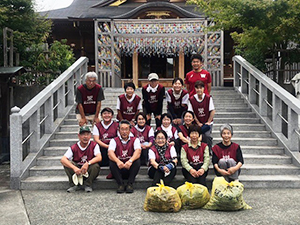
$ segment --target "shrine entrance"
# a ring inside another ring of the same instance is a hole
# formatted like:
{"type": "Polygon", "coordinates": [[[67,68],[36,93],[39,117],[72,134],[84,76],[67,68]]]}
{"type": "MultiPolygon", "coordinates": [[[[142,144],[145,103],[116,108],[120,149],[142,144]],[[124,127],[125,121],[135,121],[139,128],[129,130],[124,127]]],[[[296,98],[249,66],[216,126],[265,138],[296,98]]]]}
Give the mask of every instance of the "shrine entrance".
{"type": "Polygon", "coordinates": [[[171,86],[172,78],[179,77],[184,78],[186,73],[186,69],[191,67],[189,59],[193,53],[201,54],[204,60],[204,68],[212,74],[212,86],[223,86],[223,31],[210,32],[206,28],[214,24],[205,19],[198,18],[196,19],[178,19],[144,20],[138,19],[116,20],[95,20],[96,62],[96,71],[99,75],[101,85],[108,87],[121,87],[123,82],[131,80],[139,87],[146,83],[148,74],[155,71],[158,74],[165,86],[171,86]]]}

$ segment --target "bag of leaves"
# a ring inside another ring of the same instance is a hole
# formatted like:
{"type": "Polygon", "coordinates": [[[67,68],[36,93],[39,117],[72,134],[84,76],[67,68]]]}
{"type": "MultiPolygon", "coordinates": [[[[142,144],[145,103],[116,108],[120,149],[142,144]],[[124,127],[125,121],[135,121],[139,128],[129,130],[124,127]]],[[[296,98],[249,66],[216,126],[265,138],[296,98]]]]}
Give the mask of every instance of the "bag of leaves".
{"type": "Polygon", "coordinates": [[[170,187],[164,185],[162,179],[161,182],[157,187],[150,187],[147,189],[147,193],[144,204],[144,210],[146,211],[161,212],[178,212],[181,208],[181,201],[179,196],[177,192],[174,188],[170,187]]]}
{"type": "Polygon", "coordinates": [[[186,209],[195,209],[203,207],[208,201],[209,201],[210,197],[208,190],[206,187],[200,184],[195,184],[187,182],[185,182],[185,184],[177,188],[177,192],[179,195],[182,203],[182,207],[186,209]]]}
{"type": "Polygon", "coordinates": [[[213,182],[210,201],[202,208],[206,209],[213,210],[232,211],[244,209],[252,209],[252,207],[246,204],[243,198],[242,193],[244,189],[244,188],[243,184],[237,181],[234,181],[229,183],[223,178],[225,177],[216,177],[213,182]]]}

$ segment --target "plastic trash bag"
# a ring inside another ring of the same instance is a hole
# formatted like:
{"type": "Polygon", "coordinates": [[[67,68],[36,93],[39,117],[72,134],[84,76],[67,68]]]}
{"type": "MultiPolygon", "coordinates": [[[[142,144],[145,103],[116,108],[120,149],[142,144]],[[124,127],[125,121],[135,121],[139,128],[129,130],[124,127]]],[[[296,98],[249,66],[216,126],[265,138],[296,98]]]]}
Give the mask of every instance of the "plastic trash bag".
{"type": "Polygon", "coordinates": [[[204,209],[215,210],[232,211],[244,209],[252,209],[252,207],[246,204],[244,200],[242,195],[244,188],[243,184],[237,181],[234,181],[229,183],[223,178],[225,177],[216,177],[213,182],[210,201],[203,207],[204,209]]]}
{"type": "Polygon", "coordinates": [[[159,186],[157,187],[150,187],[147,189],[147,193],[144,204],[144,210],[146,211],[161,212],[178,212],[181,208],[181,201],[179,196],[177,192],[174,188],[170,187],[164,185],[162,179],[160,184],[156,184],[159,186]]]}
{"type": "Polygon", "coordinates": [[[177,188],[177,192],[179,195],[182,203],[182,207],[186,209],[195,209],[203,207],[208,201],[209,201],[210,197],[208,190],[206,187],[200,184],[195,184],[187,182],[185,182],[185,184],[177,188]]]}

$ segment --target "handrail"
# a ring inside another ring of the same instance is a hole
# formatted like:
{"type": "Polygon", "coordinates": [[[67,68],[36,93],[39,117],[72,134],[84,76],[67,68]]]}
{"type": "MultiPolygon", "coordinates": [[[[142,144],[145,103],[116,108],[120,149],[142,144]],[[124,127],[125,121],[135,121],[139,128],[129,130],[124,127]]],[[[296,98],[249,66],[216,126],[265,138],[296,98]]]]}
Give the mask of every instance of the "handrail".
{"type": "Polygon", "coordinates": [[[243,58],[240,56],[233,56],[234,68],[234,86],[242,95],[267,126],[277,138],[279,142],[285,147],[286,153],[292,157],[294,163],[300,165],[300,158],[299,154],[300,146],[299,128],[298,124],[300,112],[300,100],[295,97],[279,85],[269,78],[263,73],[243,58]],[[258,84],[258,90],[256,89],[258,84]],[[282,125],[284,122],[286,125],[282,125]]]}
{"type": "Polygon", "coordinates": [[[75,91],[78,85],[82,84],[82,77],[86,74],[88,59],[85,57],[81,57],[57,78],[30,101],[21,109],[15,106],[11,110],[12,114],[10,116],[10,150],[11,172],[11,180],[10,184],[12,189],[21,189],[21,179],[26,178],[29,174],[29,169],[34,165],[37,158],[42,153],[42,149],[46,146],[50,139],[58,128],[63,120],[69,113],[75,102],[75,91]],[[22,135],[26,129],[29,134],[22,142],[22,135]],[[41,118],[41,108],[47,112],[47,115],[41,118]],[[29,154],[23,156],[23,148],[28,146],[27,153],[29,154]],[[30,140],[28,145],[22,146],[29,140],[30,140]],[[45,131],[41,132],[41,125],[45,131]],[[29,127],[26,125],[29,120],[29,127]]]}

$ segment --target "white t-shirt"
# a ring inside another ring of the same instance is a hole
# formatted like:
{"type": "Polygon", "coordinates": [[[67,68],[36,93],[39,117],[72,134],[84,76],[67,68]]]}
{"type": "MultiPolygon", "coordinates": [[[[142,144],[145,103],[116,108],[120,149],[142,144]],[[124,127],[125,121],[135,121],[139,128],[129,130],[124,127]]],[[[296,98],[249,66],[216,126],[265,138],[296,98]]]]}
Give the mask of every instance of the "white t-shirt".
{"type": "MultiPolygon", "coordinates": [[[[72,160],[73,157],[73,153],[70,146],[64,155],[65,156],[70,160],[72,160]]],[[[94,149],[94,156],[97,156],[95,155],[100,154],[100,150],[99,145],[96,145],[94,149]]],[[[90,140],[88,144],[85,148],[81,147],[80,142],[79,140],[77,143],[77,144],[81,151],[85,151],[88,146],[89,146],[90,142],[90,140]]]]}
{"type": "MultiPolygon", "coordinates": [[[[187,94],[183,96],[182,101],[182,103],[180,104],[184,104],[188,105],[189,99],[189,95],[187,92],[187,94]]],[[[171,101],[171,96],[170,96],[168,91],[166,91],[166,96],[165,94],[166,98],[166,101],[170,103],[171,103],[172,99],[171,101]]]]}
{"type": "MultiPolygon", "coordinates": [[[[93,130],[93,135],[95,135],[99,136],[99,132],[98,128],[94,125],[93,130]]],[[[112,123],[114,122],[112,120],[111,123],[107,125],[104,124],[104,121],[101,121],[102,126],[107,130],[112,123]]]]}
{"type": "MultiPolygon", "coordinates": [[[[213,104],[213,100],[214,99],[210,98],[209,107],[209,111],[215,110],[214,103],[213,104]]],[[[197,100],[195,101],[202,102],[205,96],[205,95],[203,92],[202,98],[200,101],[197,94],[194,95],[194,98],[197,100]]],[[[193,113],[193,109],[191,104],[189,100],[188,107],[188,111],[192,111],[193,113]]]]}
{"type": "MultiPolygon", "coordinates": [[[[134,95],[130,98],[132,99],[128,99],[125,93],[125,97],[130,104],[135,98],[136,96],[136,94],[132,94],[134,95]]],[[[120,110],[120,100],[118,96],[117,101],[117,105],[116,109],[119,110],[120,110]]],[[[142,110],[142,101],[140,100],[138,105],[137,110],[142,110]]]]}
{"type": "MultiPolygon", "coordinates": [[[[163,131],[164,130],[167,134],[169,139],[170,138],[173,138],[172,127],[172,125],[168,125],[170,126],[168,127],[167,128],[162,125],[161,127],[163,131]]],[[[174,139],[178,139],[179,138],[177,129],[174,134],[174,139]]]]}
{"type": "MultiPolygon", "coordinates": [[[[173,145],[170,149],[170,152],[171,158],[176,158],[177,156],[177,154],[174,146],[173,145]]],[[[150,159],[154,159],[155,161],[156,157],[155,154],[150,148],[148,153],[149,161],[150,159]]]]}
{"type": "MultiPolygon", "coordinates": [[[[154,137],[154,131],[152,127],[151,127],[148,133],[148,137],[154,137]]],[[[142,129],[139,128],[138,125],[135,125],[135,129],[140,132],[143,132],[145,129],[145,127],[142,129]]]]}

